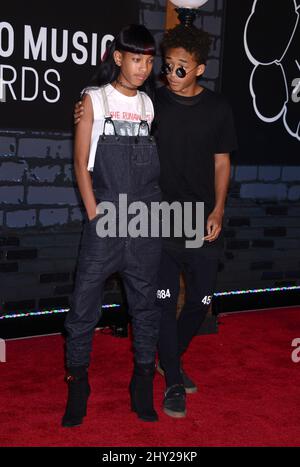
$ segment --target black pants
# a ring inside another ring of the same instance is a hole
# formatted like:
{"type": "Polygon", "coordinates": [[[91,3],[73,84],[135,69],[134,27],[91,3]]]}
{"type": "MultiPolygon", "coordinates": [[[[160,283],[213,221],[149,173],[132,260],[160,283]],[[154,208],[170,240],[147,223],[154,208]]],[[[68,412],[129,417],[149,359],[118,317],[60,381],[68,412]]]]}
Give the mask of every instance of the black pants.
{"type": "Polygon", "coordinates": [[[167,387],[176,384],[182,384],[182,377],[180,373],[180,359],[205,318],[214,290],[218,266],[218,261],[221,249],[219,245],[210,245],[195,249],[189,249],[169,243],[163,246],[159,276],[159,285],[157,293],[157,302],[162,312],[161,319],[159,341],[159,357],[161,364],[165,371],[167,387]],[[186,300],[177,321],[176,317],[177,302],[180,288],[180,272],[184,273],[186,285],[185,295],[186,300]]]}
{"type": "Polygon", "coordinates": [[[90,361],[90,355],[92,348],[92,340],[95,328],[100,318],[103,290],[106,279],[113,273],[118,271],[122,277],[129,307],[129,313],[132,318],[133,340],[135,359],[138,363],[147,363],[154,362],[157,349],[157,343],[159,330],[160,312],[156,304],[157,277],[161,252],[161,240],[157,238],[133,238],[129,236],[125,238],[111,237],[99,238],[96,231],[97,218],[85,224],[79,257],[74,291],[71,302],[71,306],[66,318],[65,327],[67,332],[66,347],[66,366],[88,366],[90,361]]]}

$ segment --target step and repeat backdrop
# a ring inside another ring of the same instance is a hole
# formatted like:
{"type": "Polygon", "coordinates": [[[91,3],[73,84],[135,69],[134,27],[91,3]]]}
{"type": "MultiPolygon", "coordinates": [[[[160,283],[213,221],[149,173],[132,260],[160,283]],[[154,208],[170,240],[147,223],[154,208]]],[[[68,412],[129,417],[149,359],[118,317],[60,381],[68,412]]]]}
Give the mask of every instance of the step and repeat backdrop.
{"type": "MultiPolygon", "coordinates": [[[[36,313],[46,313],[47,320],[43,320],[44,332],[51,330],[51,320],[57,317],[63,317],[68,306],[73,287],[84,212],[73,170],[73,109],[81,91],[94,73],[108,45],[124,25],[139,22],[140,1],[136,0],[85,1],[79,7],[73,3],[54,0],[20,2],[15,0],[1,2],[0,17],[0,274],[0,337],[17,336],[17,331],[24,327],[23,333],[33,333],[33,326],[28,321],[29,316],[36,318],[36,313]]],[[[109,314],[109,322],[125,320],[124,313],[119,315],[117,306],[123,299],[118,279],[112,277],[106,284],[104,304],[111,307],[103,310],[109,314]]]]}
{"type": "Polygon", "coordinates": [[[227,0],[226,8],[222,90],[228,95],[234,108],[239,138],[239,150],[236,156],[236,164],[288,164],[295,165],[299,162],[300,136],[300,23],[299,19],[300,7],[300,0],[286,0],[279,2],[271,0],[245,0],[241,1],[227,0]]]}
{"type": "MultiPolygon", "coordinates": [[[[55,314],[68,308],[72,291],[84,212],[73,171],[73,109],[82,89],[95,71],[107,45],[125,24],[142,22],[160,41],[165,25],[165,0],[133,0],[87,1],[79,9],[71,3],[54,0],[19,2],[12,0],[1,4],[0,15],[0,142],[0,273],[4,273],[0,283],[0,320],[20,329],[11,318],[32,311],[47,311],[55,314]]],[[[300,26],[299,22],[300,0],[285,0],[279,3],[272,0],[207,0],[196,23],[210,33],[213,40],[204,85],[221,90],[228,98],[234,111],[239,147],[233,158],[231,181],[224,222],[224,254],[221,258],[216,289],[222,302],[227,292],[241,307],[241,296],[245,297],[245,305],[254,309],[262,298],[261,294],[235,295],[235,291],[267,290],[266,307],[270,301],[269,291],[300,287],[299,238],[300,188],[299,146],[300,138],[300,26]],[[254,304],[248,297],[259,297],[254,304]]],[[[123,303],[124,296],[118,277],[111,277],[106,285],[104,304],[113,305],[123,303]]],[[[110,320],[114,310],[120,310],[116,307],[106,309],[110,320]]],[[[232,303],[226,311],[234,308],[232,303]]],[[[47,330],[51,322],[47,319],[47,330]]]]}
{"type": "Polygon", "coordinates": [[[105,51],[107,45],[125,24],[138,22],[139,6],[138,0],[112,0],[108,2],[89,0],[83,3],[80,8],[71,2],[63,2],[56,0],[39,2],[33,1],[20,2],[13,0],[1,3],[0,20],[0,128],[10,128],[52,130],[70,130],[72,126],[72,108],[82,89],[94,71],[105,51]]]}

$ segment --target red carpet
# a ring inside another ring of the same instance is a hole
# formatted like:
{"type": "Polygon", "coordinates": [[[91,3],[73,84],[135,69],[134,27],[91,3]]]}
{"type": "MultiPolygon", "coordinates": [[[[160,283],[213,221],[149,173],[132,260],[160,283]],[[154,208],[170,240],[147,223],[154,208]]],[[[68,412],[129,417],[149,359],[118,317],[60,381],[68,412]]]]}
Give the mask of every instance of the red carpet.
{"type": "Polygon", "coordinates": [[[230,314],[221,317],[218,334],[196,336],[192,344],[184,366],[199,385],[199,393],[188,395],[188,416],[184,419],[172,419],[162,412],[161,403],[164,386],[162,377],[157,374],[155,378],[155,399],[160,418],[158,423],[142,423],[129,409],[129,400],[127,388],[131,372],[132,358],[129,339],[122,339],[103,334],[98,331],[95,335],[93,357],[90,373],[92,390],[87,415],[83,426],[70,429],[60,428],[60,420],[64,410],[66,391],[66,386],[63,380],[63,341],[61,336],[38,337],[7,342],[7,363],[0,363],[1,380],[0,405],[1,420],[0,429],[0,446],[148,446],[300,446],[300,363],[293,363],[291,356],[293,349],[291,343],[294,338],[300,338],[300,308],[295,308],[230,314]]]}

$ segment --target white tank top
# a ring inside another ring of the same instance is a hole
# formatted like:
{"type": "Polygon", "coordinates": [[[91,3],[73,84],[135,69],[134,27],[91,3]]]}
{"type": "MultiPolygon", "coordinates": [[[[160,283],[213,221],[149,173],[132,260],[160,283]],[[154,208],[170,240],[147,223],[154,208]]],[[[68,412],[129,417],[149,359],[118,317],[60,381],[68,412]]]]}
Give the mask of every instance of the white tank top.
{"type": "MultiPolygon", "coordinates": [[[[142,94],[145,107],[147,121],[150,129],[154,116],[154,110],[152,102],[148,95],[140,91],[134,96],[126,96],[115,89],[112,85],[108,84],[104,88],[107,98],[109,110],[117,132],[118,136],[136,136],[138,133],[138,128],[141,120],[142,110],[141,100],[139,94],[142,94]]],[[[93,172],[96,151],[99,137],[103,132],[105,117],[105,111],[101,88],[87,88],[82,92],[89,95],[92,102],[94,118],[93,122],[90,147],[88,163],[88,170],[93,172]]],[[[112,124],[106,124],[105,135],[114,134],[112,124]]],[[[148,135],[147,128],[140,130],[140,135],[148,135]]]]}

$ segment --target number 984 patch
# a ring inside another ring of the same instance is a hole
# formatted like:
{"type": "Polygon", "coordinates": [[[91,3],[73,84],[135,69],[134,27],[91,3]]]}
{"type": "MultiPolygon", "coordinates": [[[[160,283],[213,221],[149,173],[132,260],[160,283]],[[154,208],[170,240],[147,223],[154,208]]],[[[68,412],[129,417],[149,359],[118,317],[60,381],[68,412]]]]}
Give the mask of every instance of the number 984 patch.
{"type": "Polygon", "coordinates": [[[164,290],[164,289],[160,290],[157,290],[157,298],[160,299],[164,299],[169,298],[171,297],[170,290],[168,289],[164,290]]]}

